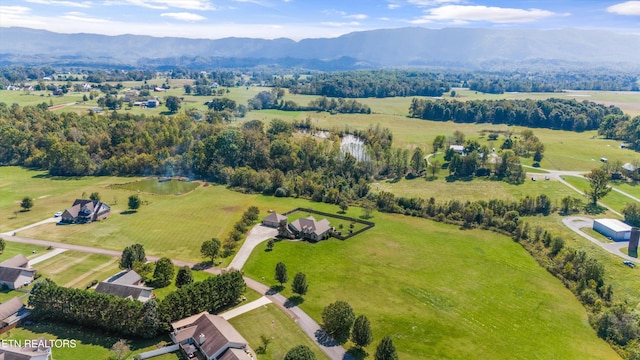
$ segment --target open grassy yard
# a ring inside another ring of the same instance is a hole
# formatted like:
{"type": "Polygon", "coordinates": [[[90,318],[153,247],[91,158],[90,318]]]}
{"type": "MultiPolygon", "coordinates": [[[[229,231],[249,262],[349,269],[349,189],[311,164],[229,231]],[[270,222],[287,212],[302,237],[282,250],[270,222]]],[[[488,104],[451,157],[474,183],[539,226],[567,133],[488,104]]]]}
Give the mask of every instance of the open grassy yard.
{"type": "Polygon", "coordinates": [[[610,184],[616,188],[638,198],[640,198],[640,182],[615,181],[611,181],[610,184]]]}
{"type": "Polygon", "coordinates": [[[46,253],[47,251],[45,247],[34,245],[18,243],[11,242],[7,242],[4,251],[0,255],[0,262],[8,259],[13,257],[18,254],[23,254],[27,259],[31,259],[37,257],[46,253]]]}
{"type": "MultiPolygon", "coordinates": [[[[391,335],[402,359],[446,358],[451,359],[487,358],[496,359],[513,359],[515,354],[535,354],[535,358],[590,359],[618,358],[612,349],[598,338],[588,324],[585,311],[573,295],[539,265],[517,244],[506,237],[489,232],[476,230],[461,232],[457,227],[399,215],[378,214],[374,219],[376,227],[361,236],[345,241],[330,240],[314,244],[302,242],[278,242],[272,252],[265,252],[265,245],[258,247],[245,267],[245,272],[256,280],[264,276],[268,285],[275,285],[274,270],[276,262],[283,261],[291,274],[300,271],[307,274],[309,290],[301,307],[319,322],[323,307],[337,300],[350,302],[357,314],[365,314],[371,319],[376,344],[382,336],[391,335]]],[[[286,283],[285,296],[291,296],[290,285],[286,283]]],[[[366,349],[370,353],[375,352],[375,344],[366,349]]]]}
{"type": "Polygon", "coordinates": [[[144,193],[159,195],[180,195],[192,191],[200,185],[198,182],[191,182],[174,180],[166,181],[160,181],[157,179],[151,178],[153,179],[146,179],[120,184],[112,185],[111,188],[118,189],[122,189],[144,193]]]}
{"type": "MultiPolygon", "coordinates": [[[[53,359],[58,360],[75,360],[80,359],[105,360],[110,359],[113,354],[110,349],[119,339],[119,338],[106,334],[79,327],[68,325],[60,325],[49,323],[37,323],[29,326],[16,328],[7,333],[0,335],[0,339],[21,341],[42,339],[49,340],[60,339],[75,340],[75,347],[66,347],[54,348],[52,351],[53,359]]],[[[169,336],[154,339],[129,341],[131,352],[126,355],[126,359],[130,359],[133,355],[156,349],[156,345],[162,342],[170,342],[169,336]]],[[[153,359],[168,360],[176,360],[180,359],[176,353],[172,353],[153,359]]]]}
{"type": "Polygon", "coordinates": [[[384,191],[393,192],[396,196],[413,197],[421,197],[425,199],[432,197],[439,201],[443,201],[455,199],[460,201],[475,200],[488,200],[494,198],[516,201],[527,195],[534,197],[543,194],[549,196],[554,204],[564,197],[569,196],[580,197],[577,193],[558,181],[540,179],[533,181],[528,177],[523,184],[517,185],[510,184],[503,181],[496,181],[481,179],[475,179],[471,181],[460,181],[446,182],[446,173],[443,169],[436,180],[428,181],[423,178],[417,178],[409,180],[403,179],[397,182],[387,181],[380,181],[373,184],[371,188],[373,192],[384,191]]]}
{"type": "Polygon", "coordinates": [[[250,346],[255,350],[262,345],[261,335],[272,340],[267,347],[267,351],[263,354],[257,354],[257,359],[262,360],[270,359],[277,360],[281,360],[290,349],[298,345],[306,345],[315,353],[318,360],[329,359],[305,333],[284,313],[273,304],[270,304],[228,320],[243,336],[248,341],[250,346]]]}
{"type": "Polygon", "coordinates": [[[113,257],[97,254],[91,254],[69,250],[37,264],[33,266],[45,277],[52,279],[59,285],[66,287],[80,288],[83,289],[94,280],[101,281],[118,272],[118,259],[113,257]]]}
{"type": "MultiPolygon", "coordinates": [[[[626,196],[614,191],[610,191],[609,193],[599,200],[601,202],[619,212],[628,204],[634,202],[634,200],[626,196]]],[[[586,179],[573,176],[566,176],[564,180],[571,184],[577,188],[584,191],[590,189],[589,181],[586,179]]]]}

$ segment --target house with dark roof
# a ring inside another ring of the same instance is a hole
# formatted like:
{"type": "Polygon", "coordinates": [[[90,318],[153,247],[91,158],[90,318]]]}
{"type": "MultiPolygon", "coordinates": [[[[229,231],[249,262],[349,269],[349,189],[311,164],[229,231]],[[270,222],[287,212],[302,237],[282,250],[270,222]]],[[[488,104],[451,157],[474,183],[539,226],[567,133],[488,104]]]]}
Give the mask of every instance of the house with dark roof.
{"type": "Polygon", "coordinates": [[[29,315],[29,311],[25,309],[22,301],[18,297],[14,297],[0,304],[0,333],[3,333],[11,329],[17,325],[22,319],[29,315]]]}
{"type": "Polygon", "coordinates": [[[327,219],[317,220],[311,216],[307,218],[301,218],[291,222],[288,226],[288,230],[295,236],[302,239],[313,241],[319,241],[328,238],[332,229],[331,225],[327,219]]]}
{"type": "Polygon", "coordinates": [[[64,211],[61,217],[61,223],[89,223],[94,221],[106,219],[110,216],[110,207],[106,204],[96,200],[76,199],[71,207],[64,211]]]}
{"type": "Polygon", "coordinates": [[[0,286],[5,286],[10,289],[17,289],[23,286],[27,285],[33,281],[35,273],[34,269],[29,268],[28,261],[21,253],[0,263],[0,286]]]}
{"type": "Polygon", "coordinates": [[[153,297],[153,287],[142,286],[142,277],[133,270],[125,270],[98,284],[95,290],[96,292],[114,295],[123,298],[129,298],[133,300],[137,300],[142,302],[146,302],[153,297]]]}
{"type": "Polygon", "coordinates": [[[175,322],[171,324],[173,330],[170,335],[173,342],[179,345],[180,349],[187,358],[193,358],[209,360],[250,360],[256,357],[246,341],[229,322],[220,316],[212,315],[207,312],[203,312],[175,322]]]}
{"type": "Polygon", "coordinates": [[[286,225],[287,220],[287,216],[273,212],[264,218],[262,222],[263,224],[264,225],[269,227],[278,228],[283,221],[286,225]]]}

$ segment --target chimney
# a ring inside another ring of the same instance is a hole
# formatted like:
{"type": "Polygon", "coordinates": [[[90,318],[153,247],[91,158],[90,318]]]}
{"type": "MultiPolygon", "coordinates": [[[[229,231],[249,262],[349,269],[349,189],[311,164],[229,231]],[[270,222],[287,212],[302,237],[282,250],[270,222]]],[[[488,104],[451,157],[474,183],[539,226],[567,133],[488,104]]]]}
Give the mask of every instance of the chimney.
{"type": "Polygon", "coordinates": [[[640,239],[640,228],[636,227],[632,227],[629,244],[628,247],[628,255],[635,258],[638,258],[638,247],[640,239]]]}
{"type": "Polygon", "coordinates": [[[199,343],[201,346],[204,342],[205,340],[205,336],[202,332],[199,336],[199,343]]]}

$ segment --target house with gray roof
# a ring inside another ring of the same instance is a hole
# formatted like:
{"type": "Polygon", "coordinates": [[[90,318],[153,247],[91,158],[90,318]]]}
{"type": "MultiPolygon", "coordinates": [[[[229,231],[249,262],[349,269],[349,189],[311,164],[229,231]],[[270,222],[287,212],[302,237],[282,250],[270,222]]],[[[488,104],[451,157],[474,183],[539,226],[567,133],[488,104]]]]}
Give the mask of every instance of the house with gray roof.
{"type": "Polygon", "coordinates": [[[173,330],[170,335],[173,342],[179,345],[180,349],[187,358],[193,358],[211,360],[250,360],[255,358],[255,355],[248,345],[248,343],[229,322],[220,316],[212,315],[207,312],[203,312],[175,322],[171,324],[173,330]]]}
{"type": "Polygon", "coordinates": [[[96,200],[76,199],[71,207],[65,210],[61,216],[61,222],[70,224],[75,223],[88,223],[99,220],[105,219],[110,216],[110,207],[106,204],[96,200]]]}
{"type": "Polygon", "coordinates": [[[287,219],[288,219],[286,215],[279,214],[275,212],[273,212],[270,214],[262,220],[263,225],[270,227],[277,228],[278,228],[283,221],[286,225],[287,219]]]}
{"type": "Polygon", "coordinates": [[[18,297],[14,297],[0,304],[0,333],[3,333],[13,328],[24,318],[29,315],[29,311],[25,309],[22,301],[18,297]]]}
{"type": "Polygon", "coordinates": [[[48,360],[52,359],[51,352],[51,348],[47,346],[47,341],[44,339],[35,339],[27,344],[29,345],[21,346],[17,343],[9,343],[0,347],[0,360],[48,360]]]}
{"type": "Polygon", "coordinates": [[[137,300],[142,302],[146,302],[153,297],[153,287],[142,286],[142,277],[133,270],[125,270],[104,281],[99,283],[96,287],[95,292],[109,294],[124,298],[129,298],[133,300],[137,300]]]}
{"type": "Polygon", "coordinates": [[[288,226],[288,230],[295,236],[299,238],[316,242],[328,238],[332,229],[331,225],[327,219],[317,220],[311,216],[307,218],[301,218],[291,222],[288,226]]]}
{"type": "Polygon", "coordinates": [[[0,286],[4,286],[10,289],[17,289],[23,286],[27,285],[33,281],[35,273],[35,270],[30,268],[28,264],[28,260],[21,254],[15,256],[0,263],[0,286]]]}

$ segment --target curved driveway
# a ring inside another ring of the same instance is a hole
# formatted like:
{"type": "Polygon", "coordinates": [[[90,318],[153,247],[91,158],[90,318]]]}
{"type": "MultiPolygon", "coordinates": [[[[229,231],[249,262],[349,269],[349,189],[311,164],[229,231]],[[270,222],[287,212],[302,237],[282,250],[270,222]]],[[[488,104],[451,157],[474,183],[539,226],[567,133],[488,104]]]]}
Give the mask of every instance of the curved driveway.
{"type": "MultiPolygon", "coordinates": [[[[354,360],[343,347],[331,340],[327,341],[328,336],[314,320],[299,307],[291,305],[287,298],[278,293],[274,293],[269,287],[245,276],[244,281],[248,287],[264,295],[294,320],[298,325],[318,346],[331,360],[354,360]]],[[[236,256],[228,268],[241,270],[254,248],[259,244],[277,234],[277,230],[269,228],[260,224],[252,228],[247,238],[236,256]]],[[[117,257],[121,257],[121,252],[92,247],[41,240],[10,235],[18,231],[11,231],[0,234],[0,237],[8,241],[72,250],[81,252],[99,254],[117,257]]],[[[173,263],[178,266],[186,266],[193,267],[197,264],[180,260],[172,259],[173,263]]],[[[215,275],[222,273],[220,268],[212,267],[203,270],[215,275]]],[[[17,230],[22,230],[40,225],[44,223],[52,222],[51,218],[17,230]]],[[[156,261],[160,258],[153,256],[147,256],[148,261],[156,261]]]]}
{"type": "Polygon", "coordinates": [[[595,244],[599,246],[608,252],[624,259],[638,263],[640,263],[640,259],[631,257],[621,252],[620,249],[628,247],[629,241],[608,243],[604,243],[582,231],[581,228],[587,227],[592,228],[593,226],[593,219],[575,216],[570,216],[563,219],[563,223],[573,231],[595,244]]]}

